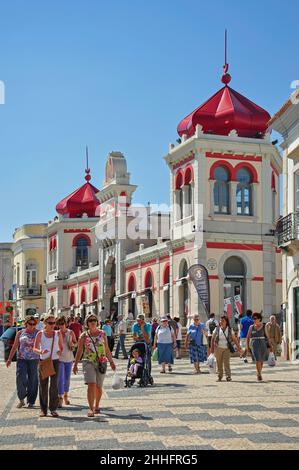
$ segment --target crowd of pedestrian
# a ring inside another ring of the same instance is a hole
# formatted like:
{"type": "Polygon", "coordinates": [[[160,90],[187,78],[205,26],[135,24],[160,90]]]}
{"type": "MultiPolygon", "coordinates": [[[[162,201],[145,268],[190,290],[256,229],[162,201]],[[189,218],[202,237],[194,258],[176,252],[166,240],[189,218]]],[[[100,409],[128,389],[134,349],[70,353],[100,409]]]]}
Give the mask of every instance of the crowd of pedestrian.
{"type": "MultiPolygon", "coordinates": [[[[86,315],[84,323],[80,316],[72,314],[68,317],[61,315],[56,318],[52,313],[45,314],[41,320],[37,315],[28,315],[24,321],[24,328],[17,332],[14,343],[6,363],[8,368],[17,351],[16,378],[17,394],[19,399],[18,408],[24,407],[26,398],[29,409],[34,406],[39,390],[40,417],[47,416],[48,410],[53,418],[58,416],[57,409],[70,405],[69,391],[72,372],[77,375],[79,362],[82,362],[84,381],[87,387],[88,416],[92,417],[100,412],[100,404],[108,362],[113,371],[117,371],[114,358],[118,359],[121,352],[124,359],[129,361],[129,376],[134,379],[143,362],[137,346],[132,348],[131,352],[126,350],[126,334],[131,330],[135,344],[144,343],[150,356],[156,357],[161,368],[159,373],[173,372],[174,360],[181,360],[183,347],[187,350],[194,374],[201,374],[201,364],[214,357],[217,366],[218,382],[223,379],[224,374],[228,383],[232,380],[230,362],[232,354],[237,354],[246,364],[249,358],[256,364],[257,381],[262,381],[262,371],[264,362],[268,360],[269,351],[276,357],[279,353],[282,338],[279,326],[276,322],[276,317],[272,315],[268,323],[263,325],[262,315],[248,310],[239,322],[238,329],[231,327],[229,318],[224,314],[217,321],[215,313],[210,314],[208,321],[202,322],[199,314],[194,315],[187,329],[183,346],[182,325],[178,316],[173,318],[169,315],[153,318],[150,324],[141,313],[135,320],[131,311],[126,319],[115,311],[107,312],[104,307],[98,315],[91,313],[86,315]],[[115,336],[118,340],[115,346],[115,336]]],[[[151,361],[149,361],[149,374],[151,374],[151,361]]]]}

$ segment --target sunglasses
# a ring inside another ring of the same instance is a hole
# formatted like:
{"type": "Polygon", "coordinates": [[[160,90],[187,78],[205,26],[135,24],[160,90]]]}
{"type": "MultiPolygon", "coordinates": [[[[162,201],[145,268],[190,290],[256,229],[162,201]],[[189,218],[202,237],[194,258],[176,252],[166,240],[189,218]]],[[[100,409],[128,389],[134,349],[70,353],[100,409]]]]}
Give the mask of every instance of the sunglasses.
{"type": "Polygon", "coordinates": [[[90,319],[92,320],[88,320],[88,323],[97,323],[97,320],[95,319],[90,319]]]}
{"type": "Polygon", "coordinates": [[[28,322],[28,325],[31,326],[36,326],[36,323],[32,323],[28,322]]]}
{"type": "Polygon", "coordinates": [[[200,321],[200,318],[195,318],[194,321],[200,321]]]}
{"type": "Polygon", "coordinates": [[[48,322],[45,322],[49,325],[54,325],[57,323],[55,321],[53,322],[46,321],[48,322]]]}

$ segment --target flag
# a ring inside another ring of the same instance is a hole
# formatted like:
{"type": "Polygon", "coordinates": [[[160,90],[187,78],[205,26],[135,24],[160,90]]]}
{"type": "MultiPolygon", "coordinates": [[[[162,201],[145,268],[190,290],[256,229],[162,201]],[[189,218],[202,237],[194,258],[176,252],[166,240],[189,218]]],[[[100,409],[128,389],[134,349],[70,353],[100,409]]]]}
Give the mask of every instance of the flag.
{"type": "Polygon", "coordinates": [[[243,309],[241,297],[240,295],[236,295],[235,297],[234,295],[235,306],[239,314],[239,317],[243,316],[242,315],[243,309]]]}
{"type": "Polygon", "coordinates": [[[205,309],[207,316],[209,315],[210,311],[210,290],[208,274],[207,269],[203,265],[197,264],[198,265],[193,265],[189,268],[188,273],[195,287],[199,297],[205,309]]]}

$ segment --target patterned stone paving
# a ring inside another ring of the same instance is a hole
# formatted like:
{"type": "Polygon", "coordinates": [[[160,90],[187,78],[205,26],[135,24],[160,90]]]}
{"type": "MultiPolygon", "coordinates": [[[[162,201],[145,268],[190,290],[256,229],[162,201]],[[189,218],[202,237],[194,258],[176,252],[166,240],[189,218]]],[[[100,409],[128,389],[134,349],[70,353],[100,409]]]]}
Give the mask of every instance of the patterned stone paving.
{"type": "MultiPolygon", "coordinates": [[[[257,384],[254,365],[245,365],[237,357],[232,360],[233,382],[216,383],[216,376],[208,373],[207,368],[203,365],[201,375],[193,375],[187,358],[176,362],[173,374],[160,375],[158,365],[153,365],[154,387],[125,389],[114,391],[111,387],[112,373],[107,374],[101,414],[94,418],[87,418],[86,390],[81,373],[72,379],[70,396],[72,405],[61,410],[59,419],[38,417],[39,409],[16,409],[17,399],[14,387],[15,364],[8,370],[0,363],[1,390],[0,407],[0,449],[94,449],[117,450],[137,449],[152,450],[169,449],[176,450],[215,449],[299,449],[299,365],[281,362],[274,368],[264,367],[264,382],[257,384]]],[[[125,376],[126,361],[118,360],[118,372],[125,376]]]]}

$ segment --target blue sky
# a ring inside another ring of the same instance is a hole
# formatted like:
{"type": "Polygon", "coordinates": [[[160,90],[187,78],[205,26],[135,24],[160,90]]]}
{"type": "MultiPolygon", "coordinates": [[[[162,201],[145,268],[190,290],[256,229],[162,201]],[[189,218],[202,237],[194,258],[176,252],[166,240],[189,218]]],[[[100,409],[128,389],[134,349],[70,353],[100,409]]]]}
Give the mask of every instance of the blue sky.
{"type": "Polygon", "coordinates": [[[84,148],[88,144],[94,186],[101,187],[103,183],[105,160],[109,150],[120,150],[126,155],[132,183],[139,185],[134,202],[169,202],[169,175],[163,156],[167,153],[168,143],[177,140],[176,127],[179,121],[221,87],[224,29],[228,28],[229,40],[228,57],[232,79],[231,86],[272,113],[276,111],[289,96],[291,80],[299,79],[298,62],[298,20],[296,1],[264,0],[246,2],[229,0],[208,2],[199,0],[52,0],[34,1],[0,0],[0,78],[6,86],[6,104],[0,106],[1,216],[0,241],[10,241],[14,228],[25,223],[46,222],[55,216],[55,204],[84,182],[84,148]]]}

